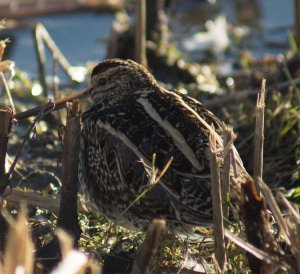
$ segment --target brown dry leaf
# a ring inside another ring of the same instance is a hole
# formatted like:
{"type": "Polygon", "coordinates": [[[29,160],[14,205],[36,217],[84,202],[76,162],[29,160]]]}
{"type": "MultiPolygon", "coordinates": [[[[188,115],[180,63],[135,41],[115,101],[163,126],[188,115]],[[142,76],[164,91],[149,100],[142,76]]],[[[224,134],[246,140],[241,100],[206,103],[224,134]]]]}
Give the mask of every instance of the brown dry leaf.
{"type": "Polygon", "coordinates": [[[23,205],[19,214],[16,220],[11,217],[10,215],[6,217],[10,227],[6,246],[5,248],[3,264],[3,273],[8,274],[13,274],[17,273],[17,270],[24,270],[19,273],[29,274],[33,274],[34,254],[34,249],[29,229],[27,225],[26,218],[26,211],[23,205]]]}
{"type": "Polygon", "coordinates": [[[8,71],[12,72],[14,70],[15,62],[14,62],[10,60],[6,60],[1,62],[0,63],[0,72],[3,73],[7,72],[8,71]]]}
{"type": "Polygon", "coordinates": [[[6,45],[9,41],[9,39],[4,39],[6,40],[0,40],[0,61],[2,60],[3,54],[6,47],[6,45]]]}
{"type": "Polygon", "coordinates": [[[63,230],[58,228],[56,233],[60,243],[60,247],[63,259],[64,258],[65,258],[68,253],[73,249],[73,240],[71,236],[66,232],[63,230]]]}
{"type": "MultiPolygon", "coordinates": [[[[15,62],[8,60],[2,61],[3,56],[6,46],[7,43],[11,41],[8,39],[3,39],[5,40],[0,40],[0,73],[2,73],[9,72],[10,76],[9,78],[13,77],[15,73],[14,72],[15,62]]],[[[3,28],[4,22],[2,21],[4,20],[0,21],[0,29],[3,28]]]]}

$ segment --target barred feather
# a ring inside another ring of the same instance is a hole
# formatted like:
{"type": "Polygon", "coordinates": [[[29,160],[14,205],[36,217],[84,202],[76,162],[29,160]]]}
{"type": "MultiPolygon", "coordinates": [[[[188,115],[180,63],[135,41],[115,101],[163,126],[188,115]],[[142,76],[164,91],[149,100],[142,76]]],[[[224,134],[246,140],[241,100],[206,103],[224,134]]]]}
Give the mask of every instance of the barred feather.
{"type": "MultiPolygon", "coordinates": [[[[220,152],[222,148],[221,122],[196,100],[175,91],[168,91],[161,87],[150,73],[142,66],[132,61],[116,59],[110,59],[100,63],[94,68],[91,81],[91,106],[82,116],[82,133],[81,152],[79,168],[79,179],[101,212],[125,226],[134,227],[145,229],[150,221],[156,217],[164,217],[169,225],[175,230],[185,231],[191,227],[198,226],[206,226],[212,224],[212,206],[210,184],[209,136],[213,125],[216,130],[217,145],[220,152]],[[152,187],[146,195],[140,199],[122,215],[121,214],[149,184],[149,172],[154,154],[156,154],[155,165],[160,172],[172,157],[172,163],[159,183],[152,187]]],[[[238,176],[231,187],[233,199],[238,202],[240,192],[240,186],[248,175],[236,150],[234,150],[237,164],[238,176]]]]}

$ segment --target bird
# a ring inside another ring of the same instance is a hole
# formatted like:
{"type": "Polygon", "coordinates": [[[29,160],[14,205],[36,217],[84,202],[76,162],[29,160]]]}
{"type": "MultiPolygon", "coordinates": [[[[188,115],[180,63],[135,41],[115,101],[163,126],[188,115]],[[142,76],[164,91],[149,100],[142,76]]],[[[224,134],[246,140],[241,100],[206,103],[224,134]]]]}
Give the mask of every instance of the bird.
{"type": "MultiPolygon", "coordinates": [[[[217,142],[218,159],[221,173],[223,172],[222,153],[223,148],[222,123],[216,116],[195,99],[174,90],[166,90],[145,67],[131,60],[113,58],[102,61],[93,68],[91,75],[91,82],[88,91],[91,104],[82,115],[82,121],[79,166],[79,180],[90,200],[94,203],[99,211],[116,223],[127,228],[145,231],[154,218],[164,218],[169,229],[181,235],[192,235],[196,228],[206,226],[211,226],[213,221],[209,143],[209,137],[211,133],[215,134],[217,142]],[[153,183],[154,170],[161,175],[158,182],[153,183]]],[[[241,185],[249,176],[235,147],[233,147],[236,166],[235,171],[231,176],[230,194],[234,203],[238,205],[241,194],[241,185]]]]}

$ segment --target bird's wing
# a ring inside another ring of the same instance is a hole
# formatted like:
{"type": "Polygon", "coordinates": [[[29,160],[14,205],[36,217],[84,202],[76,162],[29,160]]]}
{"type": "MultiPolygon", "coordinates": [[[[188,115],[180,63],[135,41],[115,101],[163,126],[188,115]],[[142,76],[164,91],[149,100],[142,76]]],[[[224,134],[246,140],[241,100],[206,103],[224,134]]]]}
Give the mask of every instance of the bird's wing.
{"type": "Polygon", "coordinates": [[[90,129],[86,132],[93,132],[103,130],[114,136],[129,148],[136,156],[148,166],[152,166],[153,155],[156,154],[155,166],[161,171],[170,159],[173,159],[170,168],[179,174],[201,175],[202,171],[205,171],[208,163],[207,152],[209,131],[202,125],[194,119],[192,119],[191,114],[186,112],[186,109],[177,102],[172,102],[169,97],[163,98],[152,98],[140,97],[135,99],[129,100],[125,104],[121,103],[109,108],[101,108],[96,105],[83,115],[83,124],[89,125],[90,129]]]}
{"type": "Polygon", "coordinates": [[[209,125],[213,125],[214,126],[216,131],[221,132],[222,128],[222,122],[211,112],[205,107],[203,106],[201,102],[200,102],[194,98],[190,97],[175,90],[172,90],[172,92],[173,92],[182,98],[183,101],[189,106],[198,114],[203,117],[203,118],[209,125]]]}
{"type": "Polygon", "coordinates": [[[131,185],[131,188],[138,189],[147,182],[144,177],[141,181],[141,174],[145,175],[144,166],[151,167],[154,153],[156,155],[155,166],[161,171],[172,157],[172,162],[168,170],[162,179],[159,187],[150,194],[159,199],[165,199],[166,195],[176,208],[182,208],[185,217],[189,211],[191,216],[195,216],[195,212],[199,210],[201,217],[211,219],[211,212],[210,189],[210,175],[208,153],[207,154],[209,130],[195,119],[178,98],[170,94],[147,94],[119,104],[109,108],[102,108],[96,105],[83,116],[83,124],[87,124],[94,130],[86,130],[94,133],[97,138],[108,135],[109,145],[102,146],[100,141],[102,155],[109,170],[116,170],[121,176],[120,180],[131,185]],[[141,163],[144,165],[141,171],[141,163]]]}

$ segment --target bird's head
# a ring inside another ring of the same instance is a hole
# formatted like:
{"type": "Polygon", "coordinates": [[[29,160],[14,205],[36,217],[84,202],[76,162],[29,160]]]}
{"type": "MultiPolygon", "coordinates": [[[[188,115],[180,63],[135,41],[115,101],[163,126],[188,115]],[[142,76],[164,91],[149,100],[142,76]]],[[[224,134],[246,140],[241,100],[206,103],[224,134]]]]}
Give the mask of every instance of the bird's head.
{"type": "Polygon", "coordinates": [[[147,69],[141,65],[131,60],[113,59],[108,59],[103,61],[96,65],[92,72],[91,78],[90,99],[94,102],[100,102],[113,103],[127,96],[131,93],[141,90],[148,90],[157,85],[157,83],[153,76],[149,73],[147,69]]]}

